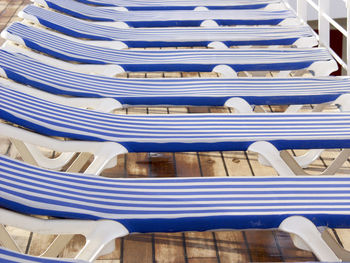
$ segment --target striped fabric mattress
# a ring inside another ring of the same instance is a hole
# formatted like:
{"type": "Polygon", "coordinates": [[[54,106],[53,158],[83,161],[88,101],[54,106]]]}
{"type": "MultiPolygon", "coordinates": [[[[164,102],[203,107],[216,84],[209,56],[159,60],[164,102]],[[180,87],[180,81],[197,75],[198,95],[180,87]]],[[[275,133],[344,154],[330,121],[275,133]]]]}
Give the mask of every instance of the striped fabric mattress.
{"type": "Polygon", "coordinates": [[[98,21],[122,21],[132,27],[143,27],[196,26],[200,26],[203,21],[208,20],[213,20],[220,25],[276,25],[288,18],[296,18],[295,14],[289,10],[278,10],[274,11],[268,10],[251,10],[220,10],[200,11],[184,10],[140,11],[118,11],[111,9],[91,6],[74,1],[66,0],[34,0],[34,2],[40,3],[46,5],[50,8],[82,19],[86,19],[98,21]]]}
{"type": "Polygon", "coordinates": [[[130,10],[171,10],[181,10],[192,9],[199,6],[203,6],[208,8],[212,10],[213,9],[253,9],[264,8],[270,4],[280,3],[280,0],[237,0],[233,1],[219,0],[182,0],[178,1],[168,0],[154,0],[150,1],[138,0],[77,0],[80,2],[87,4],[91,4],[99,6],[119,6],[126,7],[130,10]]]}
{"type": "Polygon", "coordinates": [[[8,263],[13,262],[13,263],[17,262],[24,263],[49,263],[53,262],[54,263],[61,262],[66,263],[64,262],[79,263],[83,263],[87,261],[59,258],[60,259],[51,258],[47,258],[31,256],[26,254],[22,254],[2,247],[0,247],[0,261],[4,263],[8,263]]]}
{"type": "Polygon", "coordinates": [[[254,229],[277,228],[284,218],[295,215],[305,216],[318,225],[332,227],[350,227],[350,205],[349,201],[350,185],[350,180],[349,176],[295,177],[230,177],[198,178],[165,178],[127,179],[107,178],[88,175],[65,173],[47,170],[35,167],[0,155],[0,176],[1,194],[0,199],[3,207],[22,213],[36,215],[45,215],[63,218],[96,219],[105,219],[116,220],[126,227],[130,233],[137,232],[164,232],[197,231],[224,229],[254,229]]]}
{"type": "Polygon", "coordinates": [[[256,49],[206,50],[117,50],[78,43],[52,34],[47,31],[15,22],[5,30],[11,35],[7,37],[17,42],[33,49],[61,59],[83,63],[94,64],[115,64],[120,66],[126,71],[188,71],[193,72],[212,71],[215,66],[224,64],[230,66],[234,71],[257,70],[295,70],[307,68],[313,63],[317,61],[329,61],[333,60],[329,52],[325,48],[303,49],[256,49]]]}
{"type": "Polygon", "coordinates": [[[117,115],[76,108],[53,103],[0,85],[0,118],[23,126],[43,134],[66,137],[80,140],[103,141],[110,141],[118,143],[125,147],[130,152],[158,152],[207,151],[246,150],[253,143],[257,141],[266,141],[272,143],[278,149],[350,148],[350,112],[328,113],[311,113],[289,114],[276,113],[252,114],[190,114],[162,115],[117,115]]]}
{"type": "MultiPolygon", "coordinates": [[[[291,45],[301,38],[314,39],[314,36],[309,26],[303,25],[271,27],[272,26],[251,27],[240,27],[196,28],[128,28],[126,29],[94,24],[95,23],[74,18],[69,16],[32,5],[30,5],[23,9],[20,15],[26,19],[54,30],[71,36],[95,40],[116,40],[124,42],[129,47],[161,47],[168,46],[172,47],[177,46],[205,46],[214,41],[219,41],[228,46],[239,45],[291,45]]],[[[318,42],[315,40],[308,47],[318,42]]]]}
{"type": "Polygon", "coordinates": [[[236,97],[244,98],[251,105],[280,104],[316,104],[333,101],[342,94],[350,93],[350,77],[306,78],[238,78],[224,79],[220,78],[212,79],[180,79],[127,79],[90,75],[68,71],[39,62],[20,54],[15,54],[0,49],[0,67],[9,78],[18,82],[38,88],[51,93],[83,97],[111,97],[125,105],[185,105],[208,106],[222,106],[229,98],[236,97]]]}

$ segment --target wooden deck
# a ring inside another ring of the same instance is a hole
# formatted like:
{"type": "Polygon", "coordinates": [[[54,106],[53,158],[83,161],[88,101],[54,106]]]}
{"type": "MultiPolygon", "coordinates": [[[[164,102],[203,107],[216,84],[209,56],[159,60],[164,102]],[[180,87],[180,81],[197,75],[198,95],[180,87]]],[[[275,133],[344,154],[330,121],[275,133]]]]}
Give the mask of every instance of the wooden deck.
{"type": "MultiPolygon", "coordinates": [[[[202,263],[251,262],[300,262],[317,260],[312,253],[306,252],[295,248],[288,234],[277,231],[250,231],[193,232],[169,234],[165,233],[149,234],[136,234],[116,240],[116,248],[114,252],[97,260],[99,262],[146,262],[202,263]]],[[[109,177],[201,177],[224,176],[258,176],[277,175],[274,169],[260,165],[257,160],[257,155],[246,152],[191,152],[187,153],[165,153],[161,154],[135,153],[119,156],[117,166],[104,171],[102,175],[109,177]]],[[[159,114],[225,112],[230,112],[229,108],[219,107],[133,107],[118,111],[118,113],[133,114],[159,114]]],[[[11,232],[20,245],[23,251],[30,254],[40,255],[52,240],[55,236],[41,236],[18,229],[10,228],[11,232]]],[[[7,1],[1,0],[0,5],[0,29],[4,28],[7,24],[18,19],[16,13],[30,2],[26,0],[13,0],[7,1]]],[[[218,77],[210,73],[175,73],[130,73],[118,77],[218,77]]],[[[307,171],[315,175],[325,168],[339,151],[334,149],[324,153],[307,171]]],[[[84,242],[83,238],[78,236],[73,239],[63,252],[62,257],[72,257],[84,242]]],[[[343,246],[350,249],[350,230],[332,230],[332,232],[343,246]]],[[[0,152],[18,158],[17,152],[7,139],[0,138],[0,152]]],[[[344,165],[342,173],[350,174],[350,161],[344,165]]],[[[281,111],[279,107],[265,107],[271,111],[281,111]]],[[[264,74],[271,75],[270,71],[264,74]]]]}

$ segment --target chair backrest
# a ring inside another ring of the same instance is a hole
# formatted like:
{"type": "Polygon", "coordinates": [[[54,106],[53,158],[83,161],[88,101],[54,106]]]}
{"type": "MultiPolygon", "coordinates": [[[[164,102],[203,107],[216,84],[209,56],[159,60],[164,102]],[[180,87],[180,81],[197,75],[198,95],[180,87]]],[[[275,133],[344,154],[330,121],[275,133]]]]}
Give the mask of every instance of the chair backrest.
{"type": "Polygon", "coordinates": [[[226,177],[204,178],[134,178],[130,179],[124,178],[119,179],[51,171],[35,167],[4,156],[0,156],[0,165],[1,205],[5,208],[25,214],[54,216],[64,218],[89,219],[105,219],[116,220],[126,227],[130,232],[157,232],[200,231],[219,229],[252,229],[277,228],[285,218],[295,215],[305,216],[318,225],[333,227],[350,227],[350,209],[349,198],[350,180],[349,176],[295,177],[226,177]]]}
{"type": "Polygon", "coordinates": [[[66,15],[52,11],[34,5],[30,5],[23,9],[20,15],[24,18],[33,22],[39,23],[47,27],[71,36],[97,40],[117,40],[127,42],[128,46],[133,46],[130,41],[144,41],[137,46],[147,46],[151,42],[163,40],[171,43],[176,41],[184,43],[191,41],[206,41],[207,44],[213,41],[222,41],[229,46],[254,44],[259,45],[292,45],[298,38],[312,37],[314,36],[309,26],[305,25],[287,26],[272,27],[268,26],[254,27],[240,27],[196,28],[141,28],[143,29],[131,28],[124,29],[110,26],[99,25],[93,22],[85,21],[66,15]]]}
{"type": "Polygon", "coordinates": [[[177,7],[178,10],[186,9],[186,7],[192,7],[203,6],[208,7],[211,9],[253,9],[264,8],[270,4],[274,4],[282,2],[279,0],[256,0],[253,2],[250,0],[229,1],[223,0],[193,0],[175,1],[171,0],[167,1],[161,0],[163,1],[155,0],[150,1],[138,0],[99,0],[77,0],[80,2],[86,4],[91,4],[99,6],[119,6],[128,7],[129,10],[142,10],[145,8],[152,8],[152,10],[159,10],[160,6],[169,9],[173,9],[177,7]]]}
{"type": "Polygon", "coordinates": [[[289,114],[275,113],[267,114],[211,114],[147,115],[120,115],[98,112],[66,106],[31,96],[22,92],[13,90],[1,84],[0,89],[1,106],[0,110],[1,118],[9,121],[48,135],[68,137],[73,139],[99,141],[112,141],[120,144],[130,151],[139,152],[160,152],[246,150],[253,143],[257,141],[267,141],[272,143],[277,149],[350,148],[350,113],[346,112],[332,113],[311,113],[289,114]]]}
{"type": "Polygon", "coordinates": [[[69,71],[45,64],[20,54],[13,53],[0,49],[0,67],[7,77],[18,82],[38,88],[51,93],[82,97],[110,97],[114,98],[123,104],[136,105],[189,105],[218,106],[223,105],[227,99],[234,97],[244,98],[251,105],[279,104],[315,104],[333,101],[341,95],[350,92],[350,79],[346,77],[308,78],[264,78],[200,79],[125,79],[91,75],[69,71]]]}
{"type": "Polygon", "coordinates": [[[115,64],[121,66],[126,71],[212,71],[217,65],[227,65],[237,72],[247,70],[292,70],[303,69],[308,67],[315,62],[334,62],[333,58],[325,48],[303,49],[256,49],[208,50],[141,50],[117,50],[89,45],[65,39],[56,35],[51,34],[47,31],[19,23],[14,23],[6,29],[8,36],[11,40],[16,41],[38,51],[51,55],[60,59],[91,64],[115,64]]]}
{"type": "Polygon", "coordinates": [[[58,262],[83,263],[87,261],[70,259],[58,258],[47,258],[37,257],[25,254],[20,253],[1,247],[0,248],[0,261],[5,262],[16,262],[37,263],[56,263],[58,262]]]}
{"type": "Polygon", "coordinates": [[[203,21],[213,19],[221,25],[239,24],[248,25],[260,25],[262,24],[275,25],[288,18],[296,18],[295,14],[290,10],[278,10],[274,11],[268,10],[221,10],[199,11],[186,10],[164,11],[131,11],[127,12],[123,11],[118,11],[111,9],[94,7],[74,1],[74,2],[67,0],[35,0],[34,2],[45,5],[54,10],[74,16],[78,18],[99,21],[122,21],[127,23],[128,25],[136,27],[149,26],[199,26],[203,21]]]}

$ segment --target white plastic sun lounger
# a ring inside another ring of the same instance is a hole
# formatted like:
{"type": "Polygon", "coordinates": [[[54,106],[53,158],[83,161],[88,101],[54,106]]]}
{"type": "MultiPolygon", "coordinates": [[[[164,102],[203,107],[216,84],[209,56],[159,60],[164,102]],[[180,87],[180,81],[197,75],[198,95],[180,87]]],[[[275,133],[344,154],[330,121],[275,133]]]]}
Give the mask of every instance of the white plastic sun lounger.
{"type": "Polygon", "coordinates": [[[24,89],[17,90],[16,86],[0,85],[1,96],[0,115],[2,119],[50,136],[60,136],[78,140],[107,141],[117,143],[116,151],[122,154],[129,152],[168,152],[199,151],[238,151],[251,150],[259,153],[281,174],[289,175],[300,174],[305,174],[292,157],[285,152],[281,155],[278,151],[288,149],[306,149],[345,148],[336,161],[325,170],[325,174],[334,174],[349,156],[350,140],[350,116],[349,112],[323,113],[286,114],[285,113],[241,114],[143,115],[118,115],[76,108],[53,102],[29,95],[24,89]]]}
{"type": "MultiPolygon", "coordinates": [[[[230,77],[236,76],[236,72],[241,71],[255,71],[260,70],[275,71],[287,71],[303,69],[308,69],[314,72],[315,76],[327,76],[339,67],[329,53],[327,49],[323,48],[305,49],[248,49],[244,50],[240,49],[224,50],[168,50],[117,50],[89,45],[83,44],[65,39],[53,34],[48,30],[41,29],[23,24],[19,23],[13,23],[2,32],[2,36],[7,39],[35,50],[63,60],[89,64],[114,64],[112,65],[101,66],[102,72],[108,69],[113,74],[126,71],[188,71],[193,72],[214,71],[230,77]]],[[[60,67],[60,61],[46,57],[45,63],[51,63],[60,67]]],[[[73,67],[76,71],[83,70],[84,65],[80,66],[75,63],[73,67]]],[[[92,66],[96,73],[98,72],[98,67],[92,66]]]]}
{"type": "MultiPolygon", "coordinates": [[[[121,107],[125,105],[164,105],[227,106],[235,108],[239,112],[252,112],[252,105],[280,105],[284,104],[295,105],[288,110],[294,109],[296,105],[330,103],[344,94],[350,93],[350,77],[298,78],[257,78],[205,79],[201,78],[195,79],[122,79],[85,74],[69,71],[45,64],[20,54],[0,49],[0,76],[11,79],[17,82],[37,88],[53,94],[66,95],[75,97],[98,98],[115,98],[115,104],[121,107]]],[[[10,82],[0,79],[0,84],[15,85],[10,82]]]]}
{"type": "MultiPolygon", "coordinates": [[[[225,177],[203,178],[178,178],[116,179],[69,173],[55,172],[22,163],[4,156],[0,156],[0,166],[1,206],[10,210],[0,209],[0,223],[46,234],[83,234],[86,238],[86,244],[75,258],[92,261],[98,256],[109,253],[114,249],[114,239],[133,233],[167,232],[253,229],[269,229],[278,228],[291,234],[298,247],[312,251],[323,262],[341,262],[340,258],[332,251],[315,226],[321,226],[345,228],[350,227],[349,220],[350,211],[349,200],[350,180],[348,176],[296,177],[225,177]],[[53,216],[62,219],[38,219],[22,214],[53,216]]],[[[65,244],[70,240],[58,240],[65,244]]],[[[4,233],[3,238],[11,239],[4,233]]]]}
{"type": "MultiPolygon", "coordinates": [[[[83,263],[87,261],[70,259],[58,258],[41,258],[20,253],[7,249],[0,247],[0,261],[3,262],[12,262],[33,263],[52,263],[50,262],[56,263],[58,262],[83,263]]],[[[6,211],[2,209],[1,209],[1,211],[6,211]]]]}
{"type": "Polygon", "coordinates": [[[156,0],[149,1],[139,0],[77,0],[85,4],[90,4],[99,6],[118,7],[123,7],[133,11],[144,10],[189,10],[193,9],[197,7],[205,7],[211,10],[216,9],[249,9],[272,8],[277,8],[281,6],[281,0],[236,0],[232,1],[220,0],[184,0],[178,1],[168,0],[164,1],[156,0]]]}
{"type": "Polygon", "coordinates": [[[224,26],[233,25],[261,25],[294,24],[300,24],[301,22],[291,10],[267,10],[263,9],[253,10],[212,10],[208,11],[200,9],[196,11],[188,10],[172,10],[150,11],[128,11],[124,8],[120,11],[108,8],[102,8],[91,6],[74,1],[66,0],[34,0],[34,2],[42,6],[79,18],[95,21],[115,22],[111,24],[120,27],[167,27],[174,26],[178,27],[187,26],[216,26],[220,25],[224,26]]]}
{"type": "Polygon", "coordinates": [[[84,38],[83,43],[96,45],[119,49],[127,48],[148,47],[166,47],[205,46],[222,49],[232,46],[273,45],[293,45],[297,47],[314,47],[318,42],[310,27],[306,25],[285,26],[235,27],[201,28],[195,28],[191,27],[183,28],[118,28],[101,25],[87,21],[82,20],[33,5],[29,5],[20,12],[19,16],[38,25],[42,25],[51,29],[76,38],[84,38]],[[93,40],[92,42],[85,39],[93,40]]]}

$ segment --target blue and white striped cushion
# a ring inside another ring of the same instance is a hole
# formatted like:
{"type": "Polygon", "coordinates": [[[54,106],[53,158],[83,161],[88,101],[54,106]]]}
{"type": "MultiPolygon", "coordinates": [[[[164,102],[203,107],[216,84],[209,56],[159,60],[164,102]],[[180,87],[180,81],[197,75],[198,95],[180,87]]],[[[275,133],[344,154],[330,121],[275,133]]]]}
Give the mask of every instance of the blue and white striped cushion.
{"type": "Polygon", "coordinates": [[[215,66],[223,64],[231,66],[235,71],[254,70],[294,70],[306,68],[316,61],[329,61],[333,59],[326,48],[304,49],[278,49],[274,50],[264,49],[249,49],[243,50],[239,49],[225,50],[144,50],[117,50],[83,44],[68,40],[51,34],[38,28],[32,27],[19,23],[15,23],[7,28],[8,32],[21,38],[25,43],[25,45],[33,49],[56,57],[62,59],[84,63],[101,64],[116,64],[121,66],[127,71],[212,71],[215,66]]]}
{"type": "Polygon", "coordinates": [[[8,78],[52,93],[66,95],[86,97],[113,97],[123,104],[136,105],[200,105],[214,106],[223,105],[228,98],[235,97],[241,97],[252,105],[267,104],[301,104],[320,103],[332,101],[342,94],[350,93],[350,78],[346,77],[338,78],[334,77],[320,78],[263,78],[203,79],[122,79],[88,75],[64,70],[38,62],[23,55],[10,53],[0,49],[0,68],[4,70],[8,78]]]}
{"type": "Polygon", "coordinates": [[[184,10],[166,11],[131,11],[127,12],[104,8],[100,8],[91,6],[74,1],[66,0],[45,0],[48,6],[53,9],[79,18],[100,21],[122,21],[133,27],[173,26],[199,26],[205,20],[214,20],[220,25],[275,25],[288,18],[295,18],[295,14],[289,10],[280,10],[276,11],[262,10],[221,10],[199,11],[184,10]]]}
{"type": "Polygon", "coordinates": [[[266,27],[240,27],[196,28],[132,28],[125,29],[112,27],[101,25],[97,25],[92,22],[80,20],[69,16],[32,5],[28,5],[23,11],[26,14],[33,16],[38,20],[40,24],[52,29],[74,37],[85,38],[95,40],[118,40],[123,42],[130,47],[151,47],[174,46],[206,46],[213,41],[220,41],[224,43],[228,46],[237,45],[290,45],[300,38],[308,38],[314,36],[309,26],[301,25],[294,26],[266,27]]]}
{"type": "Polygon", "coordinates": [[[98,141],[113,141],[121,144],[130,152],[162,152],[246,150],[254,141],[269,141],[279,149],[344,148],[350,148],[350,113],[346,112],[334,113],[318,113],[284,114],[279,113],[263,114],[194,114],[164,115],[120,115],[97,112],[60,105],[0,86],[0,93],[1,102],[0,107],[0,118],[21,125],[43,134],[66,137],[74,139],[98,141]]]}
{"type": "Polygon", "coordinates": [[[101,6],[121,6],[126,7],[130,10],[171,10],[181,10],[192,9],[199,6],[204,6],[210,9],[254,9],[263,8],[270,4],[280,3],[280,0],[253,0],[255,1],[247,0],[232,1],[220,0],[184,0],[178,1],[168,0],[170,1],[162,0],[154,0],[150,1],[138,0],[77,0],[80,2],[87,4],[91,4],[101,6]]]}
{"type": "Polygon", "coordinates": [[[333,227],[350,227],[350,180],[349,176],[295,177],[227,177],[205,178],[167,178],[125,179],[107,178],[78,174],[69,174],[41,169],[0,155],[0,165],[1,205],[6,208],[28,214],[53,216],[65,218],[94,219],[109,219],[118,221],[122,224],[131,232],[162,232],[199,231],[221,229],[254,229],[277,228],[284,218],[294,215],[301,215],[307,217],[317,225],[333,227]]]}
{"type": "Polygon", "coordinates": [[[17,262],[24,263],[54,263],[60,262],[83,263],[87,261],[70,259],[56,258],[47,258],[37,257],[19,253],[2,247],[0,247],[0,261],[4,263],[8,263],[13,262],[13,263],[17,262]]]}

